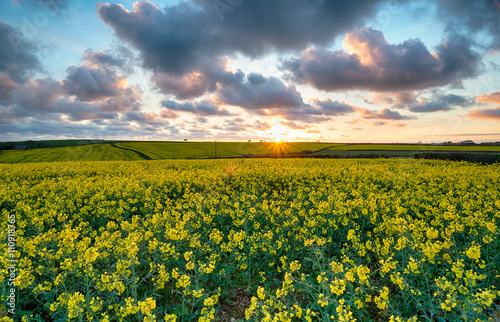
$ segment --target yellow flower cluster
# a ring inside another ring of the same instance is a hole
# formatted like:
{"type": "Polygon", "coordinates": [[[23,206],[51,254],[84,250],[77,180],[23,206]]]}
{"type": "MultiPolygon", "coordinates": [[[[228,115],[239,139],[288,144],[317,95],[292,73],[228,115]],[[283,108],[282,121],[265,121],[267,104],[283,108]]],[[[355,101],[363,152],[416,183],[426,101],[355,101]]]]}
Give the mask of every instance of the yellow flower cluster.
{"type": "Polygon", "coordinates": [[[500,227],[500,166],[420,160],[316,160],[312,159],[246,160],[203,160],[128,162],[96,162],[0,165],[0,241],[8,241],[7,217],[16,216],[16,250],[0,253],[0,279],[9,281],[8,259],[16,259],[15,286],[25,308],[23,321],[53,320],[126,321],[213,321],[239,301],[246,306],[236,317],[256,321],[416,321],[420,319],[486,321],[500,298],[500,227]]]}

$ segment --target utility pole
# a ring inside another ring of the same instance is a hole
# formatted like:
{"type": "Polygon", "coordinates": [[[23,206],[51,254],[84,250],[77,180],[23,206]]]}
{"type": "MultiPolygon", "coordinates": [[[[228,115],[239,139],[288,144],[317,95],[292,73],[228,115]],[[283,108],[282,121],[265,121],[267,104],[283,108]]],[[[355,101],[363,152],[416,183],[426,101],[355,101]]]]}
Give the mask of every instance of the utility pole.
{"type": "Polygon", "coordinates": [[[214,140],[214,144],[215,158],[217,158],[217,153],[216,142],[218,141],[214,140]]]}

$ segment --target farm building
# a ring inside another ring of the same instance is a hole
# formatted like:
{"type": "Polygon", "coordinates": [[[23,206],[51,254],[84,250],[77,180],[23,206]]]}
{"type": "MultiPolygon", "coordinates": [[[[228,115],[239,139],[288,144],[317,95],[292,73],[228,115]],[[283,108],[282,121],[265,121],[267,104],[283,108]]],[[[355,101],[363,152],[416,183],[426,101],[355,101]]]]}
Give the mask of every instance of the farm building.
{"type": "Polygon", "coordinates": [[[475,142],[471,140],[466,140],[464,141],[460,141],[459,144],[462,145],[475,145],[475,142]]]}

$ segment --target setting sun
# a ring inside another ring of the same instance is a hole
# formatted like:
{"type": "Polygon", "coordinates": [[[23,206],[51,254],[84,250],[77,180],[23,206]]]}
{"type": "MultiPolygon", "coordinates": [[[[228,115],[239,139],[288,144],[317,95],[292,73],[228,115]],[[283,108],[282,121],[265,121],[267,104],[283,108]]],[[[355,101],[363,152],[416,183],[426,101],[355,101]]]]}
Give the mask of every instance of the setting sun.
{"type": "Polygon", "coordinates": [[[288,134],[287,131],[287,130],[281,123],[277,122],[276,121],[275,125],[270,128],[270,132],[271,136],[276,143],[278,143],[284,140],[284,137],[288,134]]]}

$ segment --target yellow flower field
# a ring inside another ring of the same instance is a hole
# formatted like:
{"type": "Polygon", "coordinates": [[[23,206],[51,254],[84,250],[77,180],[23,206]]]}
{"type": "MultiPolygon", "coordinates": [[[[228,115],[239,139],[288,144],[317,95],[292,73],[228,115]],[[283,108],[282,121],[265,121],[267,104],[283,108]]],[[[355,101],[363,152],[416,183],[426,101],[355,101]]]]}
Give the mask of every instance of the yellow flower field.
{"type": "Polygon", "coordinates": [[[3,244],[1,277],[3,310],[7,312],[10,288],[15,287],[15,315],[7,314],[17,321],[215,321],[235,302],[247,302],[244,312],[230,312],[235,319],[258,321],[487,321],[500,302],[500,166],[416,160],[373,160],[243,159],[236,160],[147,161],[141,162],[79,162],[0,165],[0,198],[1,226],[0,240],[3,244]],[[9,230],[15,230],[15,250],[9,246],[9,230]],[[15,282],[9,286],[12,271],[8,268],[15,259],[15,282]]]}

